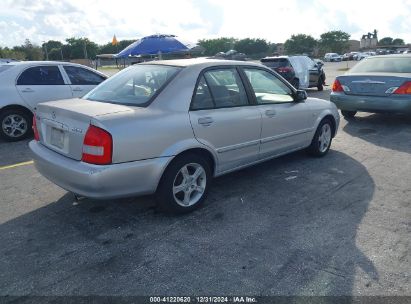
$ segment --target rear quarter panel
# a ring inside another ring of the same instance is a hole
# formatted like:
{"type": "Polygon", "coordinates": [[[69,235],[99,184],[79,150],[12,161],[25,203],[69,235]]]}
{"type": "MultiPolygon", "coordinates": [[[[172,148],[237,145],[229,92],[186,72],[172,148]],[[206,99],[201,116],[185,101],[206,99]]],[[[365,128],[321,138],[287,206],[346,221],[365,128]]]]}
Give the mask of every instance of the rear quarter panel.
{"type": "Polygon", "coordinates": [[[1,73],[0,74],[0,108],[10,105],[20,105],[25,107],[33,111],[33,109],[26,103],[22,99],[17,91],[16,86],[16,78],[19,74],[20,68],[18,67],[13,67],[1,73]]]}

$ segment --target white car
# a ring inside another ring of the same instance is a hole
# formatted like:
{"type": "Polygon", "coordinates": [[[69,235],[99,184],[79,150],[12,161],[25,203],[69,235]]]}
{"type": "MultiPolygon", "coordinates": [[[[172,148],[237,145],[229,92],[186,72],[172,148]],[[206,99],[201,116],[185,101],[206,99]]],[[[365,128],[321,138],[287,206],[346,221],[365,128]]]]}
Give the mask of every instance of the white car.
{"type": "Polygon", "coordinates": [[[35,108],[38,103],[52,100],[69,99],[83,96],[107,78],[107,76],[91,68],[78,64],[62,62],[36,61],[34,62],[16,62],[0,65],[0,137],[8,141],[18,141],[30,135],[31,133],[32,116],[35,108]]]}
{"type": "Polygon", "coordinates": [[[363,59],[371,56],[375,56],[376,54],[376,52],[363,52],[358,54],[357,55],[356,60],[359,61],[363,59]]]}
{"type": "Polygon", "coordinates": [[[326,53],[324,57],[324,61],[331,62],[338,62],[342,61],[342,56],[338,55],[340,54],[334,53],[326,53]]]}

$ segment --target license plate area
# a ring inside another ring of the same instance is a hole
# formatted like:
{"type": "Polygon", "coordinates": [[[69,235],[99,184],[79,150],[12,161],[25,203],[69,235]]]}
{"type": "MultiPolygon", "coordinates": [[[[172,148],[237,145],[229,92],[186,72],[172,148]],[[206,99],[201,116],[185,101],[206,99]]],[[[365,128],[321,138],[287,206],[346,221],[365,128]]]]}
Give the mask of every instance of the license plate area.
{"type": "Polygon", "coordinates": [[[51,133],[50,140],[50,144],[59,149],[64,149],[65,137],[65,132],[62,130],[52,127],[51,128],[51,133]]]}

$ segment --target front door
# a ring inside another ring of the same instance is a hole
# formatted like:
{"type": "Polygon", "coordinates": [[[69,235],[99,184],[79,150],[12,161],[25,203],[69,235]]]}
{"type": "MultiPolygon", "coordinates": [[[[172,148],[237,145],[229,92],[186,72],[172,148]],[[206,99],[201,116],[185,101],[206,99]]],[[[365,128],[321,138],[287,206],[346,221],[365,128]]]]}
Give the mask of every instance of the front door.
{"type": "Polygon", "coordinates": [[[307,106],[305,102],[295,102],[292,89],[290,88],[276,76],[268,71],[257,68],[250,68],[246,67],[244,71],[250,84],[256,99],[257,106],[262,116],[262,123],[260,153],[260,158],[262,159],[281,154],[306,146],[309,142],[310,122],[307,106]]]}
{"type": "Polygon", "coordinates": [[[260,134],[261,130],[261,116],[260,112],[256,107],[249,104],[248,98],[240,77],[235,68],[220,68],[206,71],[199,80],[192,102],[190,110],[190,118],[196,139],[215,151],[218,157],[218,173],[231,170],[258,160],[260,134]]]}
{"type": "Polygon", "coordinates": [[[72,91],[73,97],[79,98],[83,96],[99,84],[106,79],[102,76],[87,69],[78,66],[64,65],[64,71],[66,72],[71,84],[70,85],[72,91]]]}

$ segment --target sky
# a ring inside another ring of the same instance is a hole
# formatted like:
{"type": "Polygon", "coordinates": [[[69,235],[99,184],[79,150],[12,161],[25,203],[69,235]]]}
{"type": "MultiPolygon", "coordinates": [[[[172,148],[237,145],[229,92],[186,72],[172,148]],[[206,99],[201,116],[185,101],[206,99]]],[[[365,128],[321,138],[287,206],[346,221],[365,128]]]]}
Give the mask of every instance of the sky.
{"type": "Polygon", "coordinates": [[[27,37],[36,45],[48,40],[63,41],[70,37],[86,37],[99,44],[110,42],[115,33],[118,40],[127,39],[135,40],[153,34],[173,34],[185,40],[193,42],[206,38],[228,37],[243,38],[262,38],[275,43],[283,42],[293,34],[308,34],[318,39],[321,33],[332,30],[341,30],[351,34],[351,39],[359,40],[362,35],[377,29],[379,39],[387,36],[404,39],[406,43],[411,43],[411,0],[370,1],[364,0],[256,0],[249,1],[215,0],[157,0],[153,1],[141,0],[123,0],[119,1],[101,0],[2,0],[0,15],[0,47],[22,45],[27,37]]]}

